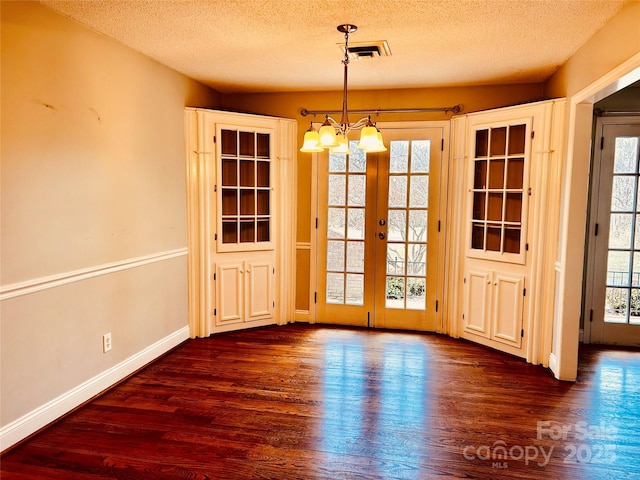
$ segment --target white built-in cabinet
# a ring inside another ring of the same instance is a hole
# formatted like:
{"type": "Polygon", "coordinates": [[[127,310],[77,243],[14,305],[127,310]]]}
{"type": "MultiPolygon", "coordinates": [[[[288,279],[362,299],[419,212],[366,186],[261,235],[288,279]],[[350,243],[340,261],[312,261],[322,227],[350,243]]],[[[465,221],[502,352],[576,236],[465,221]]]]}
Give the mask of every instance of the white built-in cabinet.
{"type": "Polygon", "coordinates": [[[274,324],[283,324],[293,319],[293,302],[294,268],[296,175],[295,164],[297,122],[288,119],[201,109],[187,108],[185,114],[187,145],[187,193],[189,261],[189,324],[192,337],[203,337],[213,333],[274,324]]]}
{"type": "Polygon", "coordinates": [[[465,333],[476,335],[494,342],[499,342],[519,349],[522,344],[522,328],[524,296],[524,276],[497,271],[485,270],[475,270],[471,268],[465,271],[466,300],[465,304],[464,329],[465,333]]]}
{"type": "Polygon", "coordinates": [[[216,264],[215,282],[219,308],[214,314],[218,326],[246,323],[274,319],[275,300],[273,287],[275,272],[274,262],[265,256],[252,261],[221,261],[216,264]]]}
{"type": "Polygon", "coordinates": [[[524,358],[533,363],[547,364],[551,346],[559,200],[562,166],[560,155],[562,144],[561,128],[564,118],[564,100],[551,100],[459,116],[453,119],[452,166],[452,187],[454,194],[451,208],[452,216],[460,223],[450,229],[454,238],[452,252],[452,277],[449,301],[456,303],[450,310],[453,315],[451,334],[524,358]]]}

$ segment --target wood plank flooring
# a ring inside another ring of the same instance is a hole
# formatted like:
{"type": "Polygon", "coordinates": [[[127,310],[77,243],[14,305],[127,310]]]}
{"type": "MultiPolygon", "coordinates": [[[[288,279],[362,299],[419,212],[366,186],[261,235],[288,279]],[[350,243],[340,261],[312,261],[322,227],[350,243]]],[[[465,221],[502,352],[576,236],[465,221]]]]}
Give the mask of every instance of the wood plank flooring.
{"type": "Polygon", "coordinates": [[[191,340],[2,457],[0,475],[3,480],[52,479],[154,479],[428,479],[432,478],[525,479],[640,479],[640,351],[583,347],[578,383],[556,382],[547,370],[468,342],[438,335],[313,326],[296,324],[218,335],[205,339],[191,340]]]}

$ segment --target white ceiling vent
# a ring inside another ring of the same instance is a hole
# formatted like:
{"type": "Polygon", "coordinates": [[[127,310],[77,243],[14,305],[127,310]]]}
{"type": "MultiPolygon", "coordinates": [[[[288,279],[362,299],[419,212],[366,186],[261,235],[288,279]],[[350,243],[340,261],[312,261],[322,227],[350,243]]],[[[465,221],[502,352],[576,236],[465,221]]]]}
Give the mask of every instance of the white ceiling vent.
{"type": "MultiPolygon", "coordinates": [[[[391,52],[388,44],[386,40],[379,41],[357,42],[349,42],[348,55],[350,60],[368,59],[372,59],[384,56],[390,56],[391,52]]],[[[344,53],[346,44],[342,43],[338,44],[342,52],[344,53]]]]}

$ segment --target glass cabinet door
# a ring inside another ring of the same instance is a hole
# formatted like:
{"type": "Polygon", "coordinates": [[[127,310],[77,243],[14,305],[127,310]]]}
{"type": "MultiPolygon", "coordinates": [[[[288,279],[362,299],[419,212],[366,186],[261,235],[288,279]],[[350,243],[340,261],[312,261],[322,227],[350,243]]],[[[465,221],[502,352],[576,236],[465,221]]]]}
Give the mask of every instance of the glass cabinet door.
{"type": "Polygon", "coordinates": [[[471,233],[468,246],[470,256],[488,258],[522,263],[524,255],[526,238],[524,230],[527,198],[527,185],[526,171],[529,127],[526,123],[518,124],[494,126],[475,130],[473,141],[471,200],[471,233]]]}
{"type": "Polygon", "coordinates": [[[218,199],[219,205],[218,232],[217,236],[218,250],[222,251],[271,249],[272,231],[271,192],[272,132],[248,131],[221,127],[219,131],[219,192],[218,199]]]}

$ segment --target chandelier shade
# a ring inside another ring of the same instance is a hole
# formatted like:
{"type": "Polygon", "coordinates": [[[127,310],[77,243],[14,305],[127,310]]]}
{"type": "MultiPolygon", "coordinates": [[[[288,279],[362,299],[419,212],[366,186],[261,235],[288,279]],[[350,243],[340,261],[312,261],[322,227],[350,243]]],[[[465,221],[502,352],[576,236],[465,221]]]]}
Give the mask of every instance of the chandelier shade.
{"type": "Polygon", "coordinates": [[[330,123],[326,122],[321,127],[318,132],[319,138],[319,145],[324,148],[334,147],[338,146],[337,135],[338,137],[339,132],[336,132],[336,129],[330,123]]]}
{"type": "Polygon", "coordinates": [[[340,123],[327,114],[324,122],[317,132],[312,123],[304,136],[303,144],[299,151],[304,152],[320,152],[328,148],[331,153],[350,153],[348,137],[349,132],[353,130],[361,130],[360,139],[357,146],[365,152],[372,153],[386,151],[381,134],[369,116],[360,119],[354,123],[350,123],[348,119],[348,108],[347,104],[349,51],[348,47],[349,35],[357,30],[357,26],[350,24],[338,25],[337,30],[345,34],[344,58],[342,62],[344,66],[343,98],[342,113],[340,123]]]}

